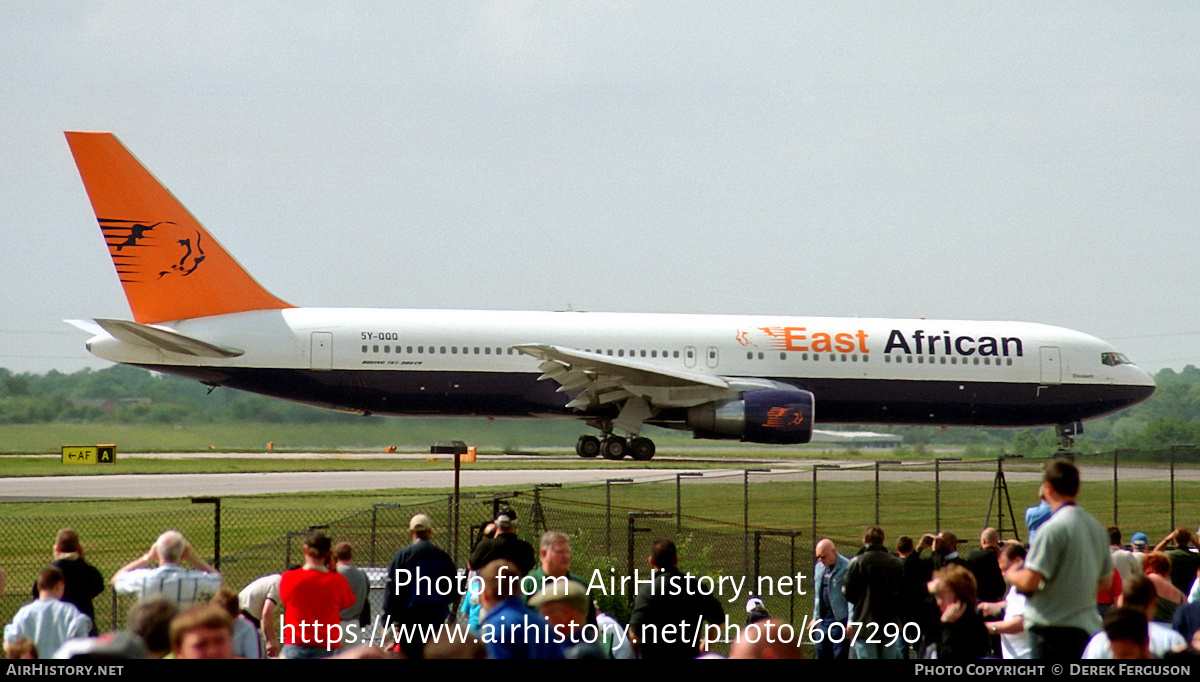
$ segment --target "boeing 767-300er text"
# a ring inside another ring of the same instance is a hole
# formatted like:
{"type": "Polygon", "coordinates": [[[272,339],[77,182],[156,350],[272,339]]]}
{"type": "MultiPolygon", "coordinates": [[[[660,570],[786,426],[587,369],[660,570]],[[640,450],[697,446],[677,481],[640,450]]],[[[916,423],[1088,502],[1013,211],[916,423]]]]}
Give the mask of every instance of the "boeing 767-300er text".
{"type": "Polygon", "coordinates": [[[264,290],[110,133],[67,132],[68,141],[135,320],[100,319],[80,324],[94,333],[86,347],[99,358],[242,390],[335,409],[382,415],[574,416],[603,434],[581,436],[575,448],[584,457],[651,459],[656,446],[641,433],[647,424],[690,431],[697,437],[781,444],[808,443],[818,414],[822,422],[997,427],[1057,426],[1064,440],[1077,431],[1082,420],[1109,414],[1147,398],[1154,390],[1153,380],[1107,342],[1076,331],[1034,323],[851,318],[446,310],[317,309],[293,307],[264,290]]]}

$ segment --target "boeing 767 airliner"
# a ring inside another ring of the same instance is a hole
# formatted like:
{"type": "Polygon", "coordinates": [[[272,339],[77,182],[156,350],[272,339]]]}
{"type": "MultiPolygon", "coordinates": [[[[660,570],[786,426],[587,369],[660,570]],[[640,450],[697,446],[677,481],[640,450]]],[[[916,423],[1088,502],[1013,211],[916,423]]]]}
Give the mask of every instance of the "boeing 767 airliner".
{"type": "Polygon", "coordinates": [[[1076,331],[1034,323],[809,317],[442,310],[294,308],[262,288],[110,133],[67,132],[67,139],[132,311],[133,320],[100,319],[81,324],[95,333],[86,347],[99,358],[284,399],[363,414],[515,417],[563,416],[580,418],[602,435],[581,435],[575,450],[583,457],[651,459],[656,446],[641,434],[646,424],[691,431],[697,437],[781,444],[808,443],[816,422],[998,427],[1056,426],[1064,439],[1079,431],[1080,421],[1114,412],[1148,398],[1154,390],[1153,380],[1107,342],[1076,331]]]}

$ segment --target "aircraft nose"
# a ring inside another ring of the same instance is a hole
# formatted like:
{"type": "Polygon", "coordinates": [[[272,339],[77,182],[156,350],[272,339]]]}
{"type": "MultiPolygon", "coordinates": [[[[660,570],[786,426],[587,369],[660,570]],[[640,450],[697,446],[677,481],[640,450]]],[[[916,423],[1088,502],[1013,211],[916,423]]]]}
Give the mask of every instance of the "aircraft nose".
{"type": "Polygon", "coordinates": [[[1132,367],[1136,372],[1133,380],[1126,386],[1131,399],[1131,404],[1143,401],[1151,396],[1156,389],[1156,384],[1152,376],[1147,372],[1139,367],[1132,367]]]}

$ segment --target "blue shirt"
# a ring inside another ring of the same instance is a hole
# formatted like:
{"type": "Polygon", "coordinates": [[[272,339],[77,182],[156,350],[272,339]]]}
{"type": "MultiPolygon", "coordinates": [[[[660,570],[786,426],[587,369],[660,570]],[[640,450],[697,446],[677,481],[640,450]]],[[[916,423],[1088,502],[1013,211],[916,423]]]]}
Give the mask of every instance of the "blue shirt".
{"type": "Polygon", "coordinates": [[[833,567],[827,567],[821,560],[817,561],[814,573],[815,593],[814,602],[813,619],[817,620],[821,618],[822,603],[821,598],[823,581],[826,571],[830,573],[828,596],[829,600],[828,605],[832,610],[834,618],[839,621],[846,621],[850,611],[849,605],[843,593],[843,584],[849,561],[846,557],[837,553],[833,567]]]}
{"type": "Polygon", "coordinates": [[[498,604],[485,615],[481,622],[480,635],[490,658],[497,659],[563,659],[564,655],[562,644],[554,641],[554,634],[545,618],[527,606],[521,597],[515,597],[498,604]]]}
{"type": "Polygon", "coordinates": [[[92,620],[72,604],[53,598],[37,600],[21,608],[13,617],[13,621],[4,627],[4,641],[9,644],[21,638],[28,638],[37,648],[39,658],[52,658],[54,654],[65,641],[72,638],[87,637],[92,627],[92,620]]]}

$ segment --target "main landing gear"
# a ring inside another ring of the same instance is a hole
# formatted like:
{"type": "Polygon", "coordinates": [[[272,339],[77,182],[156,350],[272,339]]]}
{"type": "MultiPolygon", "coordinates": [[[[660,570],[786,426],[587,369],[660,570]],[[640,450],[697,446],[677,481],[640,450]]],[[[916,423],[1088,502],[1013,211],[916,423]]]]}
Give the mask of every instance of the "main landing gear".
{"type": "Polygon", "coordinates": [[[613,460],[620,460],[629,455],[634,461],[649,461],[654,456],[656,448],[652,440],[640,436],[629,439],[608,433],[603,440],[592,435],[582,435],[576,443],[576,452],[580,457],[591,458],[601,455],[606,459],[613,460]]]}
{"type": "Polygon", "coordinates": [[[1075,446],[1074,436],[1083,434],[1083,424],[1079,420],[1073,423],[1063,424],[1057,425],[1056,430],[1060,445],[1059,454],[1074,454],[1070,452],[1075,446]]]}

